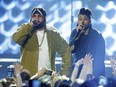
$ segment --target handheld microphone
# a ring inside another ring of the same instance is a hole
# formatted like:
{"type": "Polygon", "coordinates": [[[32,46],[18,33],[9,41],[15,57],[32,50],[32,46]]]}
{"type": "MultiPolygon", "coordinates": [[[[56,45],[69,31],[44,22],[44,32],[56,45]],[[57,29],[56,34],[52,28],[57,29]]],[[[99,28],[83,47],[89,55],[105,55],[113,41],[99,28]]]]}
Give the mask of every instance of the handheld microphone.
{"type": "Polygon", "coordinates": [[[70,43],[69,44],[70,47],[73,45],[75,41],[79,39],[80,35],[82,34],[82,30],[80,28],[77,33],[70,43]]]}
{"type": "Polygon", "coordinates": [[[79,39],[80,35],[82,34],[82,30],[80,29],[79,29],[75,38],[75,40],[79,39]]]}
{"type": "MultiPolygon", "coordinates": [[[[69,46],[73,48],[74,44],[75,41],[79,39],[82,34],[83,30],[82,29],[83,28],[85,27],[83,25],[79,25],[81,26],[81,29],[79,29],[78,29],[77,33],[73,38],[71,42],[70,41],[69,46]]],[[[76,27],[75,29],[77,30],[76,27]]],[[[77,25],[78,27],[78,24],[77,25]]]]}
{"type": "Polygon", "coordinates": [[[33,24],[35,25],[39,23],[38,21],[34,20],[32,20],[33,24]]]}

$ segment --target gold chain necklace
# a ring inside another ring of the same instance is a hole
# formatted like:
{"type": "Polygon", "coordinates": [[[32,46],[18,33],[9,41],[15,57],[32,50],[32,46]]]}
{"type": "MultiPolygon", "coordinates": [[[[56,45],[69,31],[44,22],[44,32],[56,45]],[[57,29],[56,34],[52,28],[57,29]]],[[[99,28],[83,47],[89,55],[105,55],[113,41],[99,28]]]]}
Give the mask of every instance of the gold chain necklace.
{"type": "Polygon", "coordinates": [[[40,48],[42,44],[45,36],[45,30],[44,33],[42,37],[41,44],[40,42],[39,46],[40,48]]]}

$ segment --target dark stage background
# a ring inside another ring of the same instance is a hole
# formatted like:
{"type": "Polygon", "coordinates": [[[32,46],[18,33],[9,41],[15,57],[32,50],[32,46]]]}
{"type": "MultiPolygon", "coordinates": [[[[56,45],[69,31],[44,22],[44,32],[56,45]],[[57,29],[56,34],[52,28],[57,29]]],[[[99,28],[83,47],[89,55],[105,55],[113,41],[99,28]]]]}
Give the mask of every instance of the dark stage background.
{"type": "MultiPolygon", "coordinates": [[[[2,68],[0,68],[0,78],[2,78],[6,76],[7,74],[7,66],[18,60],[20,56],[20,52],[19,45],[17,45],[14,41],[13,43],[12,36],[15,31],[16,31],[17,27],[21,25],[22,23],[29,22],[30,20],[31,11],[33,7],[43,7],[46,9],[47,15],[47,23],[51,25],[54,25],[58,30],[62,37],[64,37],[67,42],[68,42],[71,31],[75,26],[77,21],[77,15],[79,11],[80,8],[85,7],[89,8],[91,9],[93,14],[92,19],[92,26],[96,29],[101,32],[105,40],[106,44],[106,60],[105,62],[106,66],[106,70],[107,76],[111,76],[111,68],[109,64],[108,57],[114,55],[116,55],[116,28],[116,0],[0,0],[0,65],[2,65],[2,68]]],[[[60,64],[61,58],[57,57],[56,60],[57,71],[61,70],[60,69],[60,64]]]]}

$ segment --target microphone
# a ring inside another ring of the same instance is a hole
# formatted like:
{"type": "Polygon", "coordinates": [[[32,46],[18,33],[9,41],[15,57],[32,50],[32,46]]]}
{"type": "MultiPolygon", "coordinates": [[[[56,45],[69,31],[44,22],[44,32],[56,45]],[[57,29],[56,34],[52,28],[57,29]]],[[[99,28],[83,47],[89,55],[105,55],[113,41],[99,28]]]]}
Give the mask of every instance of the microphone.
{"type": "Polygon", "coordinates": [[[80,35],[82,34],[82,30],[80,29],[79,29],[76,36],[75,35],[75,40],[79,39],[80,35]]]}
{"type": "MultiPolygon", "coordinates": [[[[74,36],[72,40],[69,44],[70,47],[73,46],[74,42],[79,39],[82,33],[82,30],[80,29],[78,29],[77,34],[76,33],[75,38],[74,36]]],[[[83,28],[82,24],[81,26],[80,24],[81,28],[83,28]]],[[[77,30],[77,29],[76,28],[76,30],[77,30]]]]}
{"type": "Polygon", "coordinates": [[[69,44],[70,47],[73,45],[76,40],[78,40],[82,32],[82,30],[80,28],[77,33],[70,43],[69,44]]]}
{"type": "Polygon", "coordinates": [[[36,20],[32,20],[33,24],[36,25],[40,23],[40,22],[36,20]]]}

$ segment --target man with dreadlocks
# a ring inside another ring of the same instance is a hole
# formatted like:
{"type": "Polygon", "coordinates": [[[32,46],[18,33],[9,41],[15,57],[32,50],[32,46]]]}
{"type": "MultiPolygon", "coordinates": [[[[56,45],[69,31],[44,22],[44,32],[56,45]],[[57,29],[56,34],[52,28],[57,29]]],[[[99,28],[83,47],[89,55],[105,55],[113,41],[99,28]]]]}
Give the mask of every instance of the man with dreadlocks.
{"type": "Polygon", "coordinates": [[[50,25],[46,24],[46,13],[45,9],[41,8],[33,8],[32,11],[31,16],[30,23],[26,23],[21,25],[14,34],[13,36],[13,40],[21,46],[21,55],[20,59],[21,61],[21,65],[23,65],[23,67],[29,70],[32,77],[35,73],[39,71],[39,69],[44,68],[44,67],[51,70],[55,71],[56,69],[55,64],[55,60],[56,52],[59,53],[59,54],[62,58],[61,72],[59,73],[62,75],[68,75],[68,71],[71,65],[70,66],[71,56],[71,51],[69,46],[65,40],[64,40],[53,26],[48,26],[50,25]]]}
{"type": "MultiPolygon", "coordinates": [[[[74,67],[76,62],[82,58],[83,58],[88,54],[92,55],[93,61],[92,60],[93,68],[93,69],[91,73],[96,77],[98,77],[102,75],[105,75],[105,66],[104,62],[105,58],[105,42],[100,32],[99,34],[95,29],[92,28],[91,20],[91,16],[92,14],[90,9],[82,8],[81,8],[79,13],[78,16],[78,22],[76,28],[71,32],[69,45],[71,46],[73,58],[72,59],[73,64],[73,68],[78,68],[76,67],[74,67]]],[[[80,72],[83,65],[79,67],[78,66],[79,70],[80,72]]],[[[78,79],[79,75],[78,73],[77,77],[78,79]]]]}

